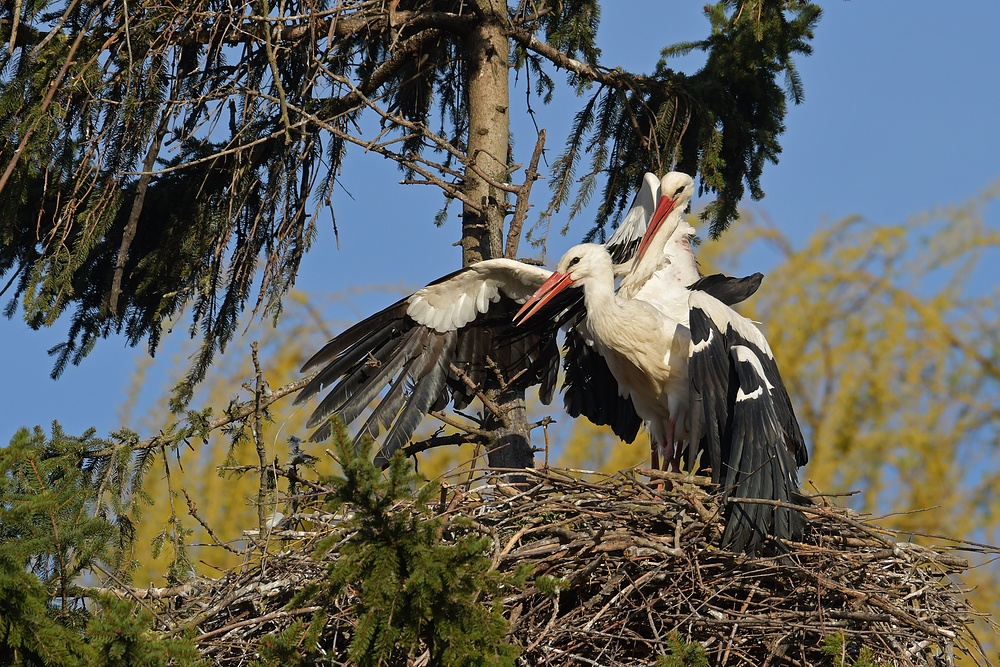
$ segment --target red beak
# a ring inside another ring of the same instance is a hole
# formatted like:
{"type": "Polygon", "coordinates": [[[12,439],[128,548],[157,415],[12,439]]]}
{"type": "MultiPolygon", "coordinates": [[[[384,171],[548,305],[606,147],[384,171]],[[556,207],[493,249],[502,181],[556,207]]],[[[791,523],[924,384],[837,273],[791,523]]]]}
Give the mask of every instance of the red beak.
{"type": "Polygon", "coordinates": [[[565,288],[572,285],[573,281],[568,273],[554,272],[536,291],[525,303],[515,315],[513,321],[516,326],[524,323],[565,288]]]}
{"type": "Polygon", "coordinates": [[[636,262],[640,262],[653,238],[662,225],[663,221],[667,218],[677,203],[667,196],[661,196],[655,211],[640,244],[636,257],[636,262]]]}

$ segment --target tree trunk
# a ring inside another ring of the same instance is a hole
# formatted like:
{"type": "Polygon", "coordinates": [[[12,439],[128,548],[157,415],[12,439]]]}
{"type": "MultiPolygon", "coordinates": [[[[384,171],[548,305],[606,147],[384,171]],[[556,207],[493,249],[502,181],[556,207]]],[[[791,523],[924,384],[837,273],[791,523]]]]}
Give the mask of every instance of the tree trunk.
{"type": "MultiPolygon", "coordinates": [[[[467,47],[467,87],[469,110],[468,155],[475,168],[470,165],[465,174],[465,187],[470,199],[480,204],[481,212],[466,206],[463,211],[463,262],[465,266],[478,261],[502,256],[504,219],[506,204],[505,193],[489,185],[476,171],[498,182],[508,182],[509,112],[509,45],[502,28],[506,19],[507,6],[504,0],[476,0],[483,20],[473,33],[467,47]]],[[[523,391],[505,391],[492,398],[500,409],[501,415],[488,415],[486,426],[494,436],[489,448],[488,460],[491,467],[521,468],[533,467],[533,453],[529,438],[523,391]]]]}

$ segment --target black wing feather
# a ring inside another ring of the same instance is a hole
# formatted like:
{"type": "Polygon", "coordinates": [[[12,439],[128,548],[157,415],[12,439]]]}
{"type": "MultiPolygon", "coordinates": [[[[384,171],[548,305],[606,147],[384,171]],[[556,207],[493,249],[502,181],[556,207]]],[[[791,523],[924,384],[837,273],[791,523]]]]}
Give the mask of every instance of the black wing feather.
{"type": "Polygon", "coordinates": [[[567,413],[574,418],[584,414],[595,425],[609,425],[618,437],[628,443],[633,442],[641,426],[642,422],[635,410],[630,397],[620,396],[618,383],[604,359],[592,346],[588,345],[576,329],[567,331],[564,347],[564,403],[567,413]]]}
{"type": "MultiPolygon", "coordinates": [[[[694,306],[690,312],[692,351],[688,366],[695,398],[691,408],[699,411],[693,418],[703,420],[700,446],[712,470],[712,481],[721,485],[724,498],[750,498],[791,502],[798,498],[797,462],[806,458],[805,447],[788,398],[772,358],[755,345],[745,340],[729,324],[724,335],[703,309],[694,306]]],[[[733,502],[727,504],[722,547],[753,555],[770,549],[769,536],[799,541],[805,525],[805,517],[798,511],[766,504],[733,502]]]]}
{"type": "Polygon", "coordinates": [[[783,416],[781,425],[785,441],[790,449],[794,452],[794,458],[797,468],[808,464],[808,454],[804,438],[796,419],[790,398],[784,384],[780,380],[780,375],[775,360],[770,355],[758,355],[767,376],[779,379],[772,390],[777,405],[779,416],[783,416]]]}
{"type": "Polygon", "coordinates": [[[306,373],[319,366],[328,363],[353,347],[359,344],[370,336],[393,330],[391,325],[406,318],[406,300],[404,299],[395,303],[350,327],[342,333],[330,341],[310,358],[301,368],[299,372],[306,373]]]}
{"type": "Polygon", "coordinates": [[[696,290],[705,292],[727,305],[731,306],[746,300],[754,294],[759,288],[764,276],[760,272],[741,278],[736,278],[720,274],[714,274],[701,277],[687,289],[696,290]]]}
{"type": "MultiPolygon", "coordinates": [[[[710,468],[713,482],[719,485],[724,466],[723,443],[727,427],[727,405],[730,381],[728,363],[728,353],[725,341],[719,329],[703,310],[694,306],[689,313],[692,352],[689,361],[689,373],[692,384],[694,405],[700,407],[703,432],[700,446],[704,453],[702,463],[710,468]]],[[[692,421],[700,416],[692,414],[692,421]]]]}
{"type": "Polygon", "coordinates": [[[347,348],[341,349],[339,337],[333,340],[310,360],[306,367],[312,368],[319,363],[327,364],[297,395],[294,404],[299,405],[316,395],[326,387],[331,385],[345,374],[350,375],[366,360],[375,355],[390,341],[404,333],[404,329],[400,326],[401,318],[392,318],[386,322],[374,321],[383,311],[360,323],[366,325],[363,335],[359,326],[351,327],[359,331],[348,330],[355,339],[347,348]]]}
{"type": "MultiPolygon", "coordinates": [[[[775,394],[750,358],[755,358],[762,369],[761,358],[750,347],[739,345],[730,350],[734,378],[737,389],[734,396],[731,434],[733,457],[727,473],[726,488],[728,495],[735,498],[759,498],[791,503],[797,495],[797,476],[793,452],[786,441],[775,394]]],[[[800,539],[805,523],[804,516],[798,511],[764,504],[733,502],[722,541],[723,547],[755,555],[770,535],[783,539],[800,539]]]]}
{"type": "MultiPolygon", "coordinates": [[[[353,422],[368,406],[393,378],[397,376],[404,365],[409,364],[419,351],[421,347],[420,337],[416,331],[411,330],[400,342],[385,361],[380,361],[378,366],[372,369],[371,376],[360,386],[354,388],[352,394],[350,388],[352,383],[346,381],[341,383],[341,387],[348,387],[341,405],[334,409],[346,423],[353,422]]],[[[323,402],[337,396],[338,392],[335,388],[323,402]]]]}
{"type": "Polygon", "coordinates": [[[445,384],[458,332],[450,331],[445,333],[432,333],[425,342],[427,351],[417,358],[418,363],[412,365],[403,381],[412,383],[412,392],[387,435],[374,461],[376,466],[385,466],[396,451],[407,443],[416,427],[440,394],[445,384]]]}
{"type": "Polygon", "coordinates": [[[374,409],[357,434],[354,441],[356,450],[362,438],[366,436],[376,439],[382,430],[388,428],[399,412],[409,395],[405,381],[395,380],[390,389],[374,409]]]}

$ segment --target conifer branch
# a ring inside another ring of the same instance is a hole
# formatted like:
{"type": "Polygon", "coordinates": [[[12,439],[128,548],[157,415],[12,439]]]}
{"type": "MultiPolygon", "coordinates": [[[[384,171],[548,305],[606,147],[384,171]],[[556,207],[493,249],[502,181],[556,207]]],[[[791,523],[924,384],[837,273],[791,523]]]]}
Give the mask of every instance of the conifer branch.
{"type": "Polygon", "coordinates": [[[514,27],[508,30],[507,34],[525,48],[545,58],[557,67],[570,71],[584,79],[622,90],[646,89],[665,85],[662,81],[643,75],[634,74],[618,68],[611,70],[574,59],[547,43],[536,38],[531,31],[514,27]]]}

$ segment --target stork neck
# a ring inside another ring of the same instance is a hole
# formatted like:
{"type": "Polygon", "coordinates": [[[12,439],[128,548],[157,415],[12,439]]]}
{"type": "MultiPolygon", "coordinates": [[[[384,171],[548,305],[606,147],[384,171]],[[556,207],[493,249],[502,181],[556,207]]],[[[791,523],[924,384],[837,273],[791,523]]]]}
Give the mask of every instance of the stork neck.
{"type": "Polygon", "coordinates": [[[687,286],[698,280],[700,276],[697,265],[697,261],[692,250],[690,236],[694,231],[688,224],[682,221],[676,231],[664,245],[662,251],[662,256],[666,261],[674,266],[674,270],[683,284],[687,286]]]}
{"type": "Polygon", "coordinates": [[[605,315],[613,313],[618,305],[614,287],[614,276],[609,264],[606,271],[602,270],[590,276],[583,285],[585,306],[591,317],[596,314],[605,315]]]}
{"type": "MultiPolygon", "coordinates": [[[[653,241],[634,272],[637,277],[647,278],[656,272],[669,266],[672,274],[676,275],[678,279],[686,285],[690,284],[697,280],[699,276],[696,259],[691,247],[690,236],[695,231],[683,219],[674,221],[674,228],[671,234],[658,234],[653,241]]],[[[663,226],[665,230],[672,221],[668,219],[663,226]]],[[[677,213],[679,219],[681,214],[677,213]]]]}

